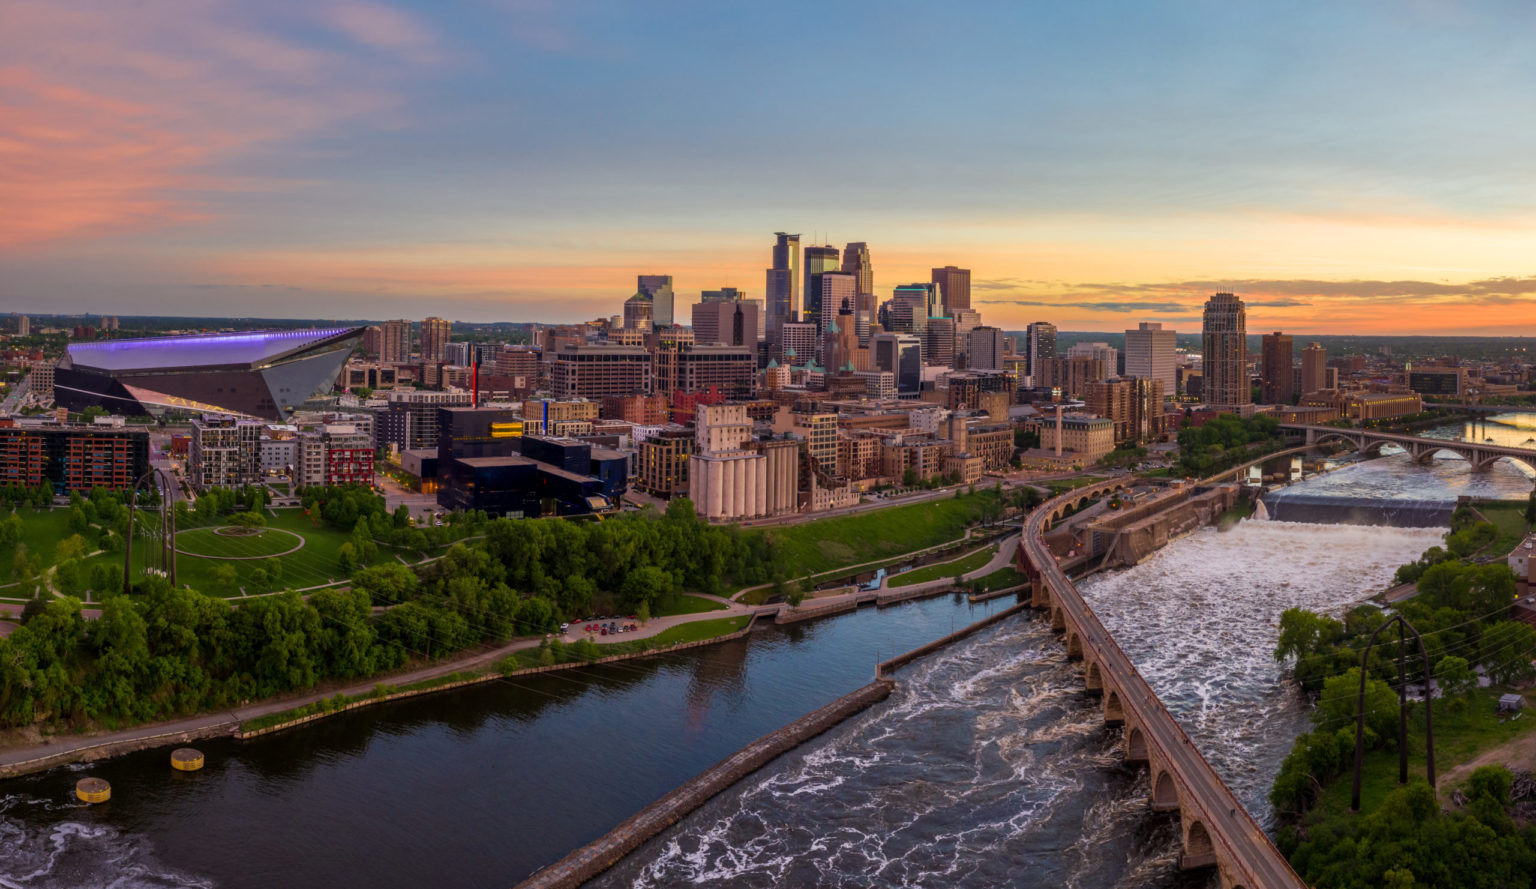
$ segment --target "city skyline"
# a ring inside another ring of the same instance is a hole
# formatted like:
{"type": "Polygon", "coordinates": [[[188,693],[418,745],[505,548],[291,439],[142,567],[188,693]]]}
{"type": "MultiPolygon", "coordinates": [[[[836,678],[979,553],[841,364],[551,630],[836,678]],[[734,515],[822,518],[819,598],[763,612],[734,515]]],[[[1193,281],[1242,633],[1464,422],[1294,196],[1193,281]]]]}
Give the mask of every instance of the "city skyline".
{"type": "Polygon", "coordinates": [[[812,39],[792,25],[804,16],[745,10],[524,2],[444,5],[350,2],[323,7],[151,4],[132,10],[20,0],[8,7],[0,97],[12,170],[0,192],[11,212],[0,228],[0,311],[247,315],[344,317],[440,315],[468,321],[581,321],[630,294],[637,274],[673,274],[681,319],[701,289],[731,286],[761,294],[766,240],[774,230],[807,232],[805,244],[866,242],[875,258],[877,297],[948,264],[974,270],[972,306],[1006,329],[1046,316],[1064,329],[1117,330],[1142,317],[1193,328],[1210,292],[1244,293],[1254,327],[1308,334],[1498,334],[1536,331],[1536,272],[1526,257],[1533,131],[1517,111],[1531,103],[1531,30],[1509,25],[1521,8],[1303,4],[1230,10],[1185,4],[1113,12],[965,3],[935,18],[918,6],[887,5],[812,39]],[[944,66],[902,66],[892,48],[922,38],[968,47],[944,66]],[[965,144],[916,124],[941,117],[969,128],[965,144]],[[861,98],[820,108],[802,97],[830,87],[861,98]],[[1498,140],[1477,137],[1488,120],[1503,120],[1498,140]],[[791,45],[803,64],[782,66],[791,45]],[[838,52],[808,51],[836,39],[838,52]]]}

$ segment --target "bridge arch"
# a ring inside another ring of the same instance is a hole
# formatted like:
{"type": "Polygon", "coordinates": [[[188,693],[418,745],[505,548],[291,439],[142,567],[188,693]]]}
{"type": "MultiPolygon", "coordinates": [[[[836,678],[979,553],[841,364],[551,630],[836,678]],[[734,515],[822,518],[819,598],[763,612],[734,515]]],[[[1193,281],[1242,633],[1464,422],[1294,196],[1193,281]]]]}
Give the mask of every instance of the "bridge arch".
{"type": "Polygon", "coordinates": [[[1158,770],[1154,775],[1152,788],[1151,807],[1156,811],[1172,811],[1178,809],[1180,804],[1175,782],[1171,774],[1167,771],[1158,770]]]}
{"type": "Polygon", "coordinates": [[[1140,763],[1148,761],[1148,748],[1145,734],[1139,726],[1132,725],[1126,733],[1126,745],[1125,758],[1128,763],[1140,763]]]}
{"type": "Polygon", "coordinates": [[[1051,628],[1053,632],[1065,632],[1066,626],[1064,613],[1061,607],[1057,606],[1053,606],[1051,612],[1052,621],[1051,628]]]}
{"type": "Polygon", "coordinates": [[[1105,698],[1104,715],[1106,724],[1115,725],[1123,723],[1125,719],[1125,712],[1119,694],[1113,690],[1108,690],[1105,698]]]}
{"type": "Polygon", "coordinates": [[[1190,820],[1185,831],[1183,856],[1181,863],[1181,869],[1191,869],[1210,866],[1216,864],[1216,852],[1214,844],[1206,827],[1198,820],[1190,820]]]}
{"type": "Polygon", "coordinates": [[[1102,674],[1099,665],[1096,661],[1092,661],[1088,665],[1085,671],[1085,687],[1088,692],[1102,692],[1104,689],[1102,674]]]}
{"type": "Polygon", "coordinates": [[[1069,660],[1081,660],[1084,656],[1084,651],[1081,638],[1076,632],[1069,632],[1067,642],[1067,656],[1069,660]]]}

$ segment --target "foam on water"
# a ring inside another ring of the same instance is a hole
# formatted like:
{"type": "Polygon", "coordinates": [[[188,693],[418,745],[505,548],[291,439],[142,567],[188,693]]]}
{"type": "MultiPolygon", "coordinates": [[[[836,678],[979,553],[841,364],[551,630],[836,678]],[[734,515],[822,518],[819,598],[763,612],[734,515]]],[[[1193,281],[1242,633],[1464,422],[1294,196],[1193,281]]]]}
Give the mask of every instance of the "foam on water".
{"type": "Polygon", "coordinates": [[[171,889],[175,887],[212,887],[212,883],[170,870],[157,861],[147,840],[101,824],[87,823],[83,805],[53,802],[20,793],[0,797],[0,887],[7,889],[73,889],[88,886],[110,889],[171,889]],[[35,827],[36,818],[18,819],[9,814],[48,812],[51,822],[44,827],[35,827]]]}
{"type": "Polygon", "coordinates": [[[1224,533],[1208,527],[1156,553],[1138,566],[1085,580],[1079,587],[1102,621],[1244,805],[1267,825],[1273,818],[1265,796],[1294,735],[1306,729],[1305,703],[1282,681],[1281,668],[1272,658],[1280,614],[1292,606],[1336,614],[1388,585],[1397,566],[1418,557],[1423,550],[1440,542],[1443,529],[1318,525],[1273,521],[1241,523],[1224,533]]]}

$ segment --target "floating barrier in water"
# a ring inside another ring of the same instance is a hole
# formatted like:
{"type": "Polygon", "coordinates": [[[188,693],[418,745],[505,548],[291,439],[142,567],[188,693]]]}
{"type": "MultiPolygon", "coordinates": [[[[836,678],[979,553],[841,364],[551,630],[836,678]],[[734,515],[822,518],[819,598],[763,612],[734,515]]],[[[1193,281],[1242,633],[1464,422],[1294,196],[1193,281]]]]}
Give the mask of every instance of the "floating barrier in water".
{"type": "Polygon", "coordinates": [[[202,768],[205,762],[204,754],[193,748],[177,748],[171,755],[171,764],[173,768],[182,771],[195,771],[202,768]]]}
{"type": "Polygon", "coordinates": [[[94,777],[86,777],[76,783],[76,795],[82,801],[89,804],[105,803],[110,799],[111,791],[109,782],[103,779],[94,777]]]}

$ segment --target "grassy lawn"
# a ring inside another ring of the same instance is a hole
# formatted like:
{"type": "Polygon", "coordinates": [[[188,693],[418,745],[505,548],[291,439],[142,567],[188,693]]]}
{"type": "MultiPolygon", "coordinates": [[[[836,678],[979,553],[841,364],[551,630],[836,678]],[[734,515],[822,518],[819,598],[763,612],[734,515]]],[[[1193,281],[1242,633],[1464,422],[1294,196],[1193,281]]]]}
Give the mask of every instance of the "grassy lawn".
{"type": "Polygon", "coordinates": [[[304,539],[282,529],[257,528],[240,535],[221,533],[217,528],[193,528],[178,533],[176,543],[184,555],[201,555],[213,557],[249,557],[274,556],[288,551],[303,543],[304,539]]]}
{"type": "Polygon", "coordinates": [[[1043,483],[1053,496],[1071,490],[1105,480],[1107,476],[1088,475],[1065,479],[1060,479],[1049,481],[1043,483]]]}
{"type": "MultiPolygon", "coordinates": [[[[1438,700],[1434,707],[1434,738],[1437,778],[1481,753],[1536,730],[1536,712],[1528,712],[1519,719],[1499,721],[1494,712],[1497,698],[1510,689],[1497,687],[1481,689],[1458,711],[1451,710],[1438,700]]],[[[1383,749],[1366,753],[1363,764],[1361,806],[1363,812],[1373,811],[1398,784],[1398,752],[1383,749]]],[[[1306,818],[1310,822],[1318,815],[1336,816],[1349,810],[1353,770],[1351,766],[1337,779],[1326,786],[1317,804],[1306,818]]],[[[1427,774],[1424,741],[1424,724],[1421,704],[1418,712],[1409,721],[1409,777],[1425,778],[1427,774]]],[[[1437,781],[1440,789],[1446,791],[1453,789],[1444,781],[1437,781]]],[[[1527,707],[1531,707],[1531,695],[1527,694],[1527,707]]]]}
{"type": "Polygon", "coordinates": [[[676,597],[671,601],[658,606],[652,615],[657,617],[700,613],[719,610],[725,610],[727,606],[719,602],[693,595],[683,595],[676,597]]]}
{"type": "Polygon", "coordinates": [[[965,533],[966,524],[980,519],[982,505],[996,502],[998,494],[990,489],[978,489],[975,493],[925,502],[885,508],[857,514],[750,532],[768,536],[779,545],[787,563],[803,574],[813,574],[900,555],[960,538],[965,533]]]}
{"type": "Polygon", "coordinates": [[[987,592],[1014,587],[1027,582],[1028,578],[1010,566],[987,575],[975,581],[978,587],[977,592],[987,592]]]}
{"type": "Polygon", "coordinates": [[[888,586],[899,587],[952,577],[981,568],[989,562],[995,553],[996,546],[982,548],[954,561],[932,564],[900,574],[890,580],[888,586]]]}
{"type": "MultiPolygon", "coordinates": [[[[51,564],[55,547],[72,533],[68,528],[69,509],[57,509],[38,511],[23,506],[18,512],[22,519],[20,544],[25,546],[29,553],[41,556],[46,563],[51,564]]],[[[13,561],[10,553],[0,554],[0,583],[8,583],[14,580],[13,561]]],[[[0,513],[1,518],[9,513],[0,513]]]]}
{"type": "Polygon", "coordinates": [[[1481,501],[1472,505],[1498,527],[1500,535],[1493,545],[1484,552],[1490,555],[1505,555],[1514,549],[1525,538],[1527,527],[1524,517],[1526,504],[1521,501],[1481,501]]]}

